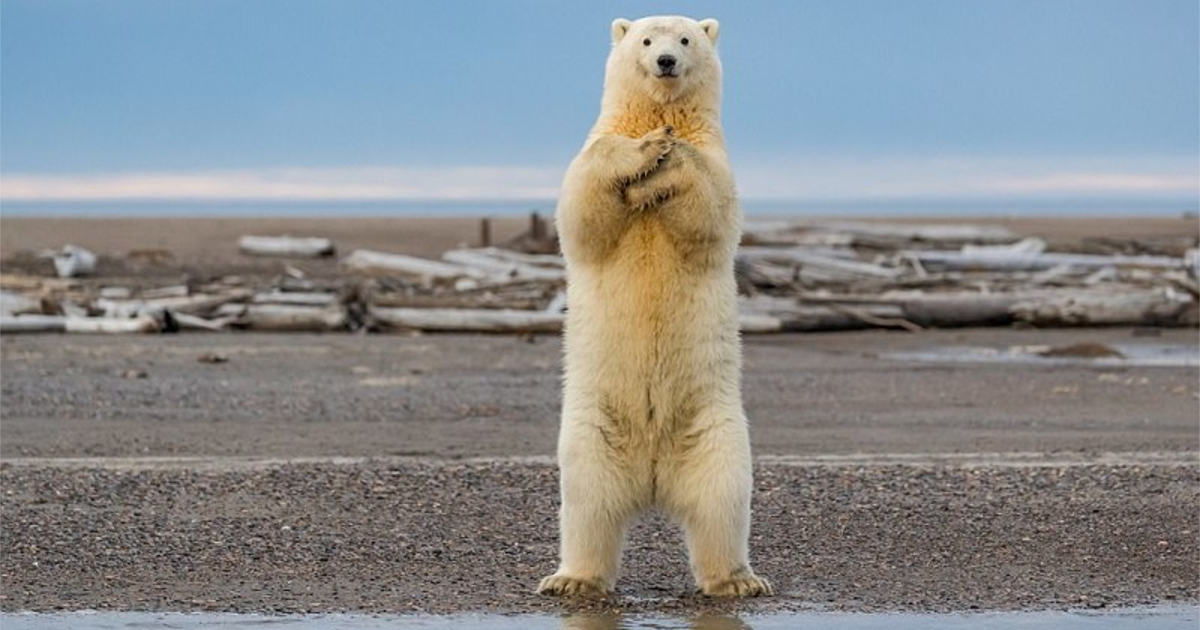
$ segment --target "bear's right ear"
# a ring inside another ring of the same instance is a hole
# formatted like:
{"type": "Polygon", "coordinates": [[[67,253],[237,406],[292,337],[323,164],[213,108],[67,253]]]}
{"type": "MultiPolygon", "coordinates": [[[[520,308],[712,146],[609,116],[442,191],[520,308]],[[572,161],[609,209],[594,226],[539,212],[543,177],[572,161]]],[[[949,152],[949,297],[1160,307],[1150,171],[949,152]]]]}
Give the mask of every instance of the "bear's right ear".
{"type": "Polygon", "coordinates": [[[613,42],[616,43],[620,42],[632,26],[632,23],[629,19],[619,18],[613,21],[611,27],[611,33],[613,42]]]}

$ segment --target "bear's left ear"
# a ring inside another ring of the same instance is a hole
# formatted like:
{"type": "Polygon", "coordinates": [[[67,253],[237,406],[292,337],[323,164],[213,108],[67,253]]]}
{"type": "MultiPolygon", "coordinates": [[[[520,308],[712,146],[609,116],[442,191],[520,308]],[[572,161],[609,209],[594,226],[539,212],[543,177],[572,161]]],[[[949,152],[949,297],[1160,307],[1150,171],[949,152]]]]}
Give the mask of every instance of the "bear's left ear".
{"type": "Polygon", "coordinates": [[[699,24],[702,29],[706,34],[712,43],[715,44],[718,38],[719,24],[717,20],[712,18],[700,21],[699,24]]]}
{"type": "Polygon", "coordinates": [[[629,19],[619,18],[613,21],[611,27],[612,42],[617,43],[625,36],[632,25],[632,23],[629,19]]]}

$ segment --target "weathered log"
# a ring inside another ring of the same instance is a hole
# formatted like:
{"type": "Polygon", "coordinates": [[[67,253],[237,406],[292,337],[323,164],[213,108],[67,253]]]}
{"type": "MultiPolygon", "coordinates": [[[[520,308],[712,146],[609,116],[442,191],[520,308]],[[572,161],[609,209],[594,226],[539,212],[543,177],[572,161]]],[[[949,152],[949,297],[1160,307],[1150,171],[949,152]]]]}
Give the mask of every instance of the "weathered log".
{"type": "Polygon", "coordinates": [[[259,256],[304,257],[324,257],[333,256],[336,251],[334,244],[330,239],[317,237],[265,236],[246,235],[239,238],[239,249],[243,254],[259,256]]]}
{"type": "Polygon", "coordinates": [[[827,231],[847,233],[854,235],[857,241],[873,239],[891,242],[918,241],[941,243],[1004,243],[1018,240],[1020,236],[1001,226],[985,225],[939,224],[911,224],[848,222],[821,222],[818,227],[827,231]]]}
{"type": "Polygon", "coordinates": [[[1019,236],[1007,229],[999,226],[983,225],[873,223],[845,221],[800,221],[796,222],[748,222],[743,231],[743,241],[748,244],[800,244],[807,245],[846,246],[854,244],[882,247],[897,246],[914,242],[941,243],[946,245],[965,243],[1002,243],[1017,240],[1019,236]]]}
{"type": "Polygon", "coordinates": [[[276,331],[329,331],[343,329],[349,325],[348,309],[340,305],[334,305],[322,307],[270,304],[227,304],[217,309],[216,316],[231,319],[231,325],[257,330],[276,331]]]}
{"type": "Polygon", "coordinates": [[[898,258],[916,260],[923,268],[937,270],[1018,272],[1019,271],[1041,271],[1063,266],[1086,268],[1110,267],[1119,268],[1186,269],[1187,263],[1181,258],[1158,256],[1138,256],[1048,253],[1037,247],[1038,239],[1028,239],[1011,247],[965,247],[959,251],[901,251],[898,258]]]}
{"type": "Polygon", "coordinates": [[[370,274],[394,274],[414,278],[427,284],[437,281],[455,281],[463,279],[480,280],[486,278],[488,274],[479,270],[448,263],[435,261],[399,254],[393,254],[364,250],[356,250],[339,263],[345,268],[351,271],[370,274]]]}
{"type": "Polygon", "coordinates": [[[905,320],[903,311],[894,305],[879,304],[869,305],[851,305],[829,304],[807,305],[798,303],[796,299],[767,296],[756,296],[751,298],[743,298],[739,303],[740,317],[765,316],[779,320],[779,331],[817,331],[850,330],[881,326],[905,328],[911,330],[917,329],[912,323],[905,320]]]}
{"type": "Polygon", "coordinates": [[[738,321],[740,332],[744,334],[763,334],[778,333],[784,331],[783,323],[779,318],[769,315],[757,313],[743,313],[739,315],[738,321]]]}
{"type": "Polygon", "coordinates": [[[155,313],[167,310],[172,312],[197,315],[207,313],[225,304],[248,299],[253,293],[248,289],[231,289],[219,294],[201,294],[184,296],[134,300],[116,300],[100,298],[95,301],[95,307],[103,312],[109,317],[127,317],[142,313],[155,313]]]}
{"type": "Polygon", "coordinates": [[[456,292],[435,295],[377,291],[371,292],[364,301],[368,306],[375,307],[417,308],[426,309],[434,308],[455,309],[462,308],[526,310],[539,310],[546,300],[541,296],[484,294],[456,292]]]}
{"type": "Polygon", "coordinates": [[[117,300],[127,299],[131,299],[133,294],[132,290],[128,287],[120,286],[110,286],[100,288],[98,297],[117,300]]]}
{"type": "Polygon", "coordinates": [[[159,287],[141,290],[141,297],[148,300],[185,297],[189,296],[192,293],[187,285],[170,285],[172,286],[159,287]]]}
{"type": "Polygon", "coordinates": [[[60,252],[54,253],[53,258],[54,266],[59,277],[66,278],[94,274],[97,261],[96,255],[87,249],[73,245],[65,245],[60,252]]]}
{"type": "Polygon", "coordinates": [[[250,301],[255,304],[273,304],[307,306],[329,306],[339,302],[339,294],[327,292],[296,292],[274,290],[267,292],[255,293],[250,301]]]}
{"type": "Polygon", "coordinates": [[[147,333],[160,332],[163,328],[163,323],[160,319],[150,315],[142,315],[132,318],[92,317],[66,317],[65,322],[65,331],[71,333],[91,333],[114,334],[147,333]]]}
{"type": "Polygon", "coordinates": [[[536,279],[555,281],[562,281],[565,277],[565,272],[561,267],[557,269],[542,267],[498,255],[499,250],[495,248],[481,248],[479,249],[460,249],[447,251],[442,255],[443,260],[477,270],[487,275],[492,282],[501,281],[536,279]]]}
{"type": "Polygon", "coordinates": [[[38,314],[42,314],[43,312],[41,300],[26,294],[13,292],[5,290],[0,290],[0,313],[7,315],[38,314]]]}
{"type": "Polygon", "coordinates": [[[396,308],[374,307],[369,309],[369,313],[377,322],[393,328],[430,331],[487,332],[497,333],[510,332],[531,332],[556,333],[562,330],[563,314],[543,311],[523,311],[507,309],[478,309],[396,308]]]}
{"type": "Polygon", "coordinates": [[[0,334],[51,332],[62,332],[66,330],[66,317],[58,315],[16,315],[0,314],[0,334]]]}
{"type": "Polygon", "coordinates": [[[175,313],[173,317],[181,330],[202,330],[216,332],[225,331],[229,325],[237,321],[238,317],[221,317],[210,319],[183,313],[175,313]]]}
{"type": "Polygon", "coordinates": [[[893,279],[903,274],[903,270],[860,261],[851,257],[835,254],[828,250],[817,250],[805,247],[773,248],[749,247],[741,250],[739,257],[749,260],[761,260],[776,264],[790,265],[799,268],[801,272],[808,271],[817,271],[823,278],[836,279],[878,278],[893,279]]]}
{"type": "Polygon", "coordinates": [[[1079,326],[1144,325],[1167,326],[1189,325],[1195,321],[1197,304],[1191,295],[1179,292],[1169,287],[1156,289],[1126,292],[1076,292],[1019,301],[1011,306],[1011,311],[1016,320],[1042,326],[1079,326]]]}

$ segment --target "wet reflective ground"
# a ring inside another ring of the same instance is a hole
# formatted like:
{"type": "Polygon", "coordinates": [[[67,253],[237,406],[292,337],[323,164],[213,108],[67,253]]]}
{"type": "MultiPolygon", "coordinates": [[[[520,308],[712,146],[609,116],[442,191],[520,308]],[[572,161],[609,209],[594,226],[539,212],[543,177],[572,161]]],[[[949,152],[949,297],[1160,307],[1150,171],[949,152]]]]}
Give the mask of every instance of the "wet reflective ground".
{"type": "Polygon", "coordinates": [[[267,630],[382,630],[386,629],[471,630],[916,630],[1120,630],[1131,628],[1142,630],[1194,630],[1200,623],[1200,607],[1174,605],[1142,608],[1097,611],[924,614],[793,613],[770,615],[673,617],[584,615],[570,616],[536,615],[506,615],[400,616],[343,614],[290,616],[212,613],[84,612],[49,614],[0,613],[0,624],[6,630],[141,630],[160,628],[178,630],[224,630],[244,628],[267,630]]]}

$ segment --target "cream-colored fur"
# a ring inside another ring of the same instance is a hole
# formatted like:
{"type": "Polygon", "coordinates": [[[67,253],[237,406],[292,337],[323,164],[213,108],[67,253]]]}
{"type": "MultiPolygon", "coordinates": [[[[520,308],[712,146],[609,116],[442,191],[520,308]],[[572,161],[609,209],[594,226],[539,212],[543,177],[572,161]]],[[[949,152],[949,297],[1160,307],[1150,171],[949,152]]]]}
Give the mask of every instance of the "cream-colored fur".
{"type": "Polygon", "coordinates": [[[719,119],[721,70],[716,52],[717,21],[657,16],[636,21],[615,20],[600,117],[567,173],[557,211],[557,223],[568,270],[564,398],[558,457],[561,471],[561,565],[537,588],[542,593],[604,595],[614,588],[627,526],[641,511],[660,508],[683,526],[695,580],[705,594],[739,596],[770,594],[771,586],[750,570],[747,545],[750,512],[751,458],[740,389],[741,364],[733,262],[741,221],[719,119]],[[676,77],[661,77],[657,60],[663,54],[676,57],[676,77]]]}

